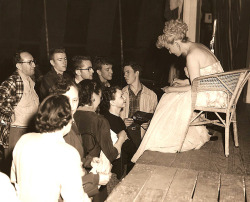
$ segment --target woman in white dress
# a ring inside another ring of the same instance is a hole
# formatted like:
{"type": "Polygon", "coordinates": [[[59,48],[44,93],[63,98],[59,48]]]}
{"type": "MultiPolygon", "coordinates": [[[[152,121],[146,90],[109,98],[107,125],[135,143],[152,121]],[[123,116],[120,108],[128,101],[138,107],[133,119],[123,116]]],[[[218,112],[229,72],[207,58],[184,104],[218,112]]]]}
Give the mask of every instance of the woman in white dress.
{"type": "MultiPolygon", "coordinates": [[[[157,107],[152,120],[139,148],[131,160],[135,163],[145,150],[157,151],[167,153],[174,153],[179,150],[185,135],[186,137],[183,145],[181,151],[187,151],[193,149],[198,149],[208,141],[210,137],[205,126],[193,126],[189,127],[189,122],[192,115],[191,104],[191,87],[192,81],[197,77],[222,72],[224,72],[218,60],[212,52],[205,46],[201,44],[189,41],[186,35],[188,28],[186,24],[181,20],[179,19],[175,20],[166,21],[163,34],[159,36],[156,45],[159,49],[164,47],[169,50],[169,53],[178,56],[182,55],[186,57],[186,65],[185,69],[186,75],[190,78],[185,80],[175,79],[172,86],[163,88],[164,93],[157,107]]],[[[206,93],[200,96],[207,96],[206,93]]],[[[204,99],[198,99],[202,101],[204,99]]]]}

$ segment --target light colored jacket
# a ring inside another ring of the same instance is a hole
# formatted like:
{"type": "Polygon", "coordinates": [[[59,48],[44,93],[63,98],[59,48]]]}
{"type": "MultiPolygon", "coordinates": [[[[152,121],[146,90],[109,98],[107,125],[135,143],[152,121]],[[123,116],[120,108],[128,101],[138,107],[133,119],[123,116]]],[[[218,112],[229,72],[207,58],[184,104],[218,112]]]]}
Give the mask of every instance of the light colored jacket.
{"type": "MultiPolygon", "coordinates": [[[[140,111],[146,112],[149,113],[154,113],[155,110],[158,103],[157,96],[154,92],[142,84],[142,90],[140,100],[140,105],[139,107],[140,111]]],[[[121,112],[120,116],[123,120],[126,118],[128,118],[129,110],[129,94],[128,85],[122,89],[123,96],[126,98],[126,104],[122,111],[121,112]]],[[[143,137],[145,133],[145,130],[141,128],[141,136],[143,137]]]]}

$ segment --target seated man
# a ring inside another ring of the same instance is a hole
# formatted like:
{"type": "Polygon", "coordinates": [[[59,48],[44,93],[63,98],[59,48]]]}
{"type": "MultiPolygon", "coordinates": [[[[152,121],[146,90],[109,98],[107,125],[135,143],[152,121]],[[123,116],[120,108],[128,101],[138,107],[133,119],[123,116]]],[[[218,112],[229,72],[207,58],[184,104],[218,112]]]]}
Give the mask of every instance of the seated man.
{"type": "Polygon", "coordinates": [[[73,120],[71,110],[71,106],[67,97],[63,95],[54,95],[46,98],[40,105],[36,118],[36,128],[40,133],[29,133],[22,136],[15,146],[13,153],[13,158],[11,174],[11,183],[18,183],[19,197],[18,195],[20,201],[29,202],[59,201],[60,196],[66,201],[82,202],[83,201],[90,201],[89,197],[84,191],[82,185],[82,177],[84,174],[82,170],[80,156],[76,149],[64,141],[63,136],[67,134],[70,131],[73,120]]]}

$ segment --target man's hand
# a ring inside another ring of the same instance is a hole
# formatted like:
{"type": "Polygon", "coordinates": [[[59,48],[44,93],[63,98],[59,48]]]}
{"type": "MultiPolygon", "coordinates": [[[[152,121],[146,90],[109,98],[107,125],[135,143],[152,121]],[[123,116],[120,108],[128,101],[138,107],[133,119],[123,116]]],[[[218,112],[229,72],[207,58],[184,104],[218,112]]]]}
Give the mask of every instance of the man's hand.
{"type": "Polygon", "coordinates": [[[106,185],[109,181],[111,178],[112,173],[111,172],[107,174],[101,173],[99,173],[99,185],[106,185]]]}
{"type": "Polygon", "coordinates": [[[129,126],[134,122],[132,118],[126,118],[125,117],[124,122],[127,128],[129,126]]]}

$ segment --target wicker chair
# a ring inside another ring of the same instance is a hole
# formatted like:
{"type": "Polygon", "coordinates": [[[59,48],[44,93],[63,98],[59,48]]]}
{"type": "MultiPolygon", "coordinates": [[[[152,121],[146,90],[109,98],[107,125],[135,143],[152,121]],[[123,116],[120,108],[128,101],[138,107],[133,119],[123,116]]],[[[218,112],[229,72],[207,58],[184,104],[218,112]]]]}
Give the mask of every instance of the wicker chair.
{"type": "MultiPolygon", "coordinates": [[[[225,156],[228,157],[229,155],[229,134],[230,124],[233,123],[234,141],[236,147],[239,147],[237,130],[236,113],[236,106],[240,95],[244,86],[248,80],[250,76],[250,69],[240,69],[242,70],[237,70],[199,77],[193,80],[192,85],[192,107],[193,111],[199,111],[194,117],[190,118],[190,126],[197,125],[214,124],[220,126],[225,127],[225,156]],[[223,105],[218,107],[218,105],[214,106],[211,105],[207,106],[197,106],[197,101],[201,92],[203,93],[207,93],[210,91],[224,93],[225,97],[225,101],[223,105]],[[217,116],[218,120],[210,120],[206,117],[201,118],[201,114],[204,112],[214,112],[217,116]],[[224,113],[226,118],[224,120],[218,113],[224,113]]],[[[185,137],[183,141],[184,144],[185,137]]]]}

